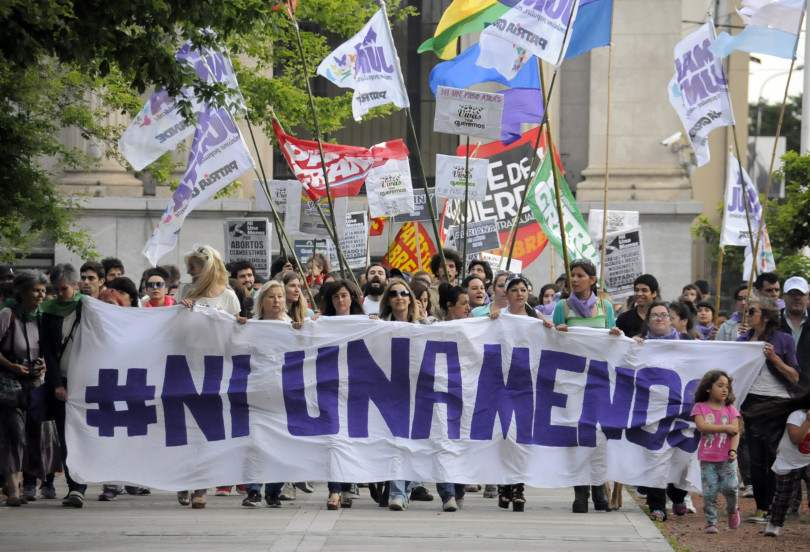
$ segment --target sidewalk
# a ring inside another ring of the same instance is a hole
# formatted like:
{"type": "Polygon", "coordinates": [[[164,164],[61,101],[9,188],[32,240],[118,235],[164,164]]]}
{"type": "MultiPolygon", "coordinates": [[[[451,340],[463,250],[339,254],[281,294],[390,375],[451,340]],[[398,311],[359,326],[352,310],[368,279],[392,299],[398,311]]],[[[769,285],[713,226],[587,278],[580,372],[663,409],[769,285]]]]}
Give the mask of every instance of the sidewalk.
{"type": "MultiPolygon", "coordinates": [[[[351,510],[328,511],[326,485],[318,482],[313,494],[298,493],[296,502],[283,502],[280,509],[240,507],[242,497],[234,491],[230,497],[209,496],[205,510],[192,510],[177,503],[174,493],[154,490],[151,496],[121,495],[116,502],[97,502],[100,485],[90,485],[83,509],[61,507],[61,500],[37,500],[19,508],[0,507],[0,542],[3,550],[49,551],[104,550],[166,551],[171,550],[240,550],[357,552],[364,551],[408,552],[461,551],[621,551],[672,551],[667,541],[625,491],[623,509],[612,513],[571,514],[572,489],[526,489],[526,512],[518,513],[497,508],[497,499],[484,499],[481,492],[467,493],[463,509],[454,513],[443,513],[434,485],[427,485],[435,499],[431,502],[413,502],[407,511],[397,512],[377,507],[363,487],[351,510]]],[[[58,478],[56,484],[60,498],[66,494],[64,478],[58,478]]]]}

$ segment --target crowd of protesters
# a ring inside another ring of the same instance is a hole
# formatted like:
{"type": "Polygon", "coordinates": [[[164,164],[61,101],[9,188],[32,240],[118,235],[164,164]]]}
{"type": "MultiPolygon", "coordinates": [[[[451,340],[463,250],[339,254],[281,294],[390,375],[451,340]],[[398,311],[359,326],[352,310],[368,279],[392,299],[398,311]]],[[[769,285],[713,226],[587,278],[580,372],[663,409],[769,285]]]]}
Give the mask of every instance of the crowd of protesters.
{"type": "MultiPolygon", "coordinates": [[[[305,260],[306,274],[299,274],[290,258],[276,257],[265,280],[247,260],[225,265],[216,249],[202,245],[184,255],[189,282],[180,284],[180,271],[172,265],[146,269],[136,285],[117,258],[85,263],[77,270],[70,264],[59,264],[46,273],[0,267],[0,475],[4,480],[5,506],[19,506],[36,499],[55,499],[54,474],[64,471],[68,489],[63,506],[82,508],[88,487],[73,480],[66,465],[65,420],[70,352],[81,316],[82,299],[87,296],[123,307],[145,308],[209,306],[232,314],[240,324],[249,319],[286,320],[296,329],[323,316],[369,316],[374,319],[425,325],[482,316],[496,318],[503,313],[540,319],[546,327],[564,331],[577,326],[601,329],[609,335],[631,337],[641,344],[648,340],[761,341],[765,363],[742,404],[735,404],[732,379],[725,372],[710,371],[697,387],[692,415],[702,437],[698,455],[701,465],[706,533],[717,533],[717,496],[723,493],[730,529],[740,525],[739,497],[754,499],[757,512],[746,521],[767,524],[765,536],[777,536],[787,516],[798,514],[804,480],[810,497],[810,413],[810,307],[807,280],[795,275],[782,282],[775,273],[760,273],[751,290],[744,283],[733,289],[734,310],[717,312],[706,281],[691,282],[667,303],[655,277],[646,273],[635,280],[633,294],[625,302],[615,301],[597,287],[597,268],[588,260],[573,260],[566,275],[536,289],[522,273],[494,272],[485,261],[473,260],[460,281],[461,257],[454,250],[444,249],[445,265],[436,254],[428,271],[405,273],[373,262],[359,278],[359,284],[332,271],[323,254],[305,260]]],[[[308,482],[247,482],[237,487],[243,507],[278,507],[282,500],[295,500],[295,490],[313,491],[308,482]]],[[[382,506],[401,512],[414,500],[434,500],[424,481],[367,482],[371,497],[382,506]]],[[[668,509],[677,516],[694,510],[689,494],[671,484],[666,488],[639,487],[654,520],[666,521],[668,509]]],[[[575,486],[572,513],[588,513],[591,500],[596,511],[611,511],[605,485],[575,486]]],[[[522,512],[525,502],[522,482],[484,486],[484,497],[498,499],[498,506],[522,512]]],[[[478,492],[482,485],[452,482],[435,482],[444,512],[461,509],[466,492],[478,492]]],[[[328,482],[327,510],[351,507],[358,485],[350,482],[328,482]]],[[[137,495],[150,494],[150,489],[106,483],[98,500],[114,501],[121,492],[137,495]]],[[[177,490],[178,503],[204,509],[207,489],[177,490]]],[[[217,495],[229,495],[232,487],[217,487],[217,495]]]]}

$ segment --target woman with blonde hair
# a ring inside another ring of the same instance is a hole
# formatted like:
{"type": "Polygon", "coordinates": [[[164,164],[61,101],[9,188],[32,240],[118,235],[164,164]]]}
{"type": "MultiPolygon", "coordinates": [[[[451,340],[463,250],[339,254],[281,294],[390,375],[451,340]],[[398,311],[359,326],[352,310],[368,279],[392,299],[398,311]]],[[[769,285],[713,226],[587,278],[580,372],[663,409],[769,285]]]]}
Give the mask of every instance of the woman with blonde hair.
{"type": "Polygon", "coordinates": [[[312,312],[308,308],[302,292],[302,277],[298,273],[290,271],[283,271],[274,278],[283,284],[285,291],[286,314],[295,322],[303,322],[305,318],[312,316],[312,312]]]}

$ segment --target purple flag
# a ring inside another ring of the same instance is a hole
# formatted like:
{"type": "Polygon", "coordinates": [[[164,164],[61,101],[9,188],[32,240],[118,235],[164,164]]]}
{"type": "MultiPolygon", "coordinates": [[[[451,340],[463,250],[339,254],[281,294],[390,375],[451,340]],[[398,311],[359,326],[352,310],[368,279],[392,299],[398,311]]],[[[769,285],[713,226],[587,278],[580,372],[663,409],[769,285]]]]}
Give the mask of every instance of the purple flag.
{"type": "Polygon", "coordinates": [[[506,146],[521,138],[521,123],[542,123],[544,114],[542,90],[531,88],[514,88],[498,92],[504,95],[504,104],[500,139],[506,146]]]}

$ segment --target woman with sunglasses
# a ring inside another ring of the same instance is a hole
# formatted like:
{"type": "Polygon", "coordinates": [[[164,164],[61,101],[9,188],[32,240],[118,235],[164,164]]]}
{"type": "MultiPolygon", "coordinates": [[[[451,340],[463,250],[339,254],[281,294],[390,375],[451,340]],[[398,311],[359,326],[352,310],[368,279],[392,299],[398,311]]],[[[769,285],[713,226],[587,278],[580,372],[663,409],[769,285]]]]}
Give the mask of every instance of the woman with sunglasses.
{"type": "Polygon", "coordinates": [[[765,365],[756,377],[740,410],[743,416],[744,426],[753,430],[745,433],[749,455],[749,469],[757,509],[755,514],[747,520],[756,523],[764,523],[768,521],[768,514],[775,492],[775,474],[770,469],[776,458],[776,441],[756,436],[757,432],[754,426],[758,421],[748,414],[754,406],[770,402],[776,399],[785,399],[791,397],[799,380],[798,366],[795,351],[795,344],[790,334],[780,331],[780,313],[775,299],[765,298],[756,298],[750,302],[747,310],[749,330],[736,341],[763,342],[763,353],[766,359],[765,365]]]}
{"type": "Polygon", "coordinates": [[[156,307],[171,306],[175,304],[175,299],[167,294],[168,289],[166,283],[169,277],[168,273],[161,267],[147,269],[145,276],[145,284],[148,295],[148,300],[144,301],[142,306],[149,308],[156,307]]]}
{"type": "MultiPolygon", "coordinates": [[[[571,262],[570,266],[571,280],[571,291],[569,297],[556,302],[552,316],[552,320],[557,330],[567,332],[569,327],[587,327],[601,329],[608,329],[611,335],[623,335],[620,329],[616,327],[614,311],[611,302],[596,298],[597,278],[595,265],[587,259],[579,259],[571,262]]],[[[588,501],[592,497],[595,511],[610,511],[609,505],[604,484],[598,485],[578,485],[574,487],[575,499],[572,505],[572,513],[587,513],[589,508],[588,501]]]]}

